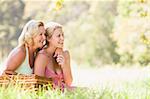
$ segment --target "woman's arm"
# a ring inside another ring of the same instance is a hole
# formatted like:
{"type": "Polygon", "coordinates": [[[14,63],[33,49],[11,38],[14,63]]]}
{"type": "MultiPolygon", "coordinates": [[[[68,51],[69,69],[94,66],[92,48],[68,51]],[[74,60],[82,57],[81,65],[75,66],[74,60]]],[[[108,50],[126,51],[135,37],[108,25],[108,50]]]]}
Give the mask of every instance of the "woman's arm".
{"type": "Polygon", "coordinates": [[[25,58],[26,54],[23,48],[22,47],[18,47],[14,49],[10,52],[10,53],[7,59],[6,58],[6,63],[5,64],[6,68],[4,72],[8,73],[7,72],[14,74],[12,73],[14,72],[15,74],[15,70],[21,65],[25,58]]]}
{"type": "Polygon", "coordinates": [[[69,87],[71,85],[73,77],[72,79],[72,76],[70,62],[70,56],[69,51],[65,51],[63,54],[64,58],[64,64],[62,65],[62,69],[64,77],[65,82],[69,87]]]}
{"type": "Polygon", "coordinates": [[[34,74],[38,75],[39,76],[45,76],[45,69],[48,62],[47,57],[46,56],[42,54],[38,54],[36,57],[34,64],[34,74]]]}

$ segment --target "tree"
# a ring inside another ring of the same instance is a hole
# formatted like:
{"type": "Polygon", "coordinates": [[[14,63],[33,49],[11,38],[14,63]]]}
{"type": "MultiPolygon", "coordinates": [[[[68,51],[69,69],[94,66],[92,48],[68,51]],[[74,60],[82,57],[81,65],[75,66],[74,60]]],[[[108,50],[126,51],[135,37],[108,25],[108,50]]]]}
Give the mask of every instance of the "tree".
{"type": "MultiPolygon", "coordinates": [[[[116,12],[115,6],[117,2],[113,1],[112,2],[108,1],[108,2],[99,1],[89,2],[84,1],[82,2],[73,2],[72,5],[70,4],[71,7],[66,8],[68,9],[69,9],[70,13],[70,15],[74,15],[74,16],[70,18],[71,20],[65,24],[65,30],[67,41],[66,39],[67,46],[70,50],[71,49],[73,59],[75,59],[77,63],[89,63],[91,67],[92,66],[101,66],[101,64],[110,64],[118,61],[119,57],[115,51],[116,43],[112,40],[111,35],[113,27],[114,19],[116,12]],[[75,16],[74,14],[77,14],[75,18],[75,16]],[[72,8],[73,9],[70,9],[68,8],[72,8]],[[71,13],[71,12],[75,12],[73,13],[71,13]]],[[[68,16],[67,14],[64,15],[68,16]]]]}
{"type": "Polygon", "coordinates": [[[8,52],[15,46],[16,46],[18,36],[20,35],[21,27],[21,25],[23,21],[24,8],[25,4],[20,0],[4,0],[0,2],[0,21],[1,19],[0,26],[0,58],[1,58],[7,55],[8,52]]]}
{"type": "Polygon", "coordinates": [[[144,44],[145,41],[145,43],[147,42],[146,39],[150,33],[150,21],[149,23],[150,17],[149,19],[150,14],[150,10],[149,5],[150,7],[150,1],[142,0],[136,0],[138,1],[132,0],[129,1],[119,0],[118,5],[118,15],[116,18],[116,20],[114,30],[114,38],[117,42],[118,48],[116,49],[120,56],[121,56],[120,61],[120,62],[124,64],[129,63],[139,63],[145,65],[147,65],[150,61],[149,54],[150,54],[148,45],[144,44]]]}

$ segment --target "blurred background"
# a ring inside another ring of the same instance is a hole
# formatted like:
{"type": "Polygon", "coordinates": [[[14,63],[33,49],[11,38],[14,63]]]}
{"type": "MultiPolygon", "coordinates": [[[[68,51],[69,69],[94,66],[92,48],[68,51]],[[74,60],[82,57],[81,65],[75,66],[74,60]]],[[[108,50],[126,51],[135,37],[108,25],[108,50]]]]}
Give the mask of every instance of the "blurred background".
{"type": "Polygon", "coordinates": [[[25,23],[31,19],[41,20],[45,23],[49,21],[56,21],[64,26],[65,40],[65,49],[70,50],[72,63],[75,67],[92,68],[99,68],[107,66],[114,67],[118,66],[121,67],[131,67],[137,65],[141,67],[145,67],[150,65],[150,19],[150,0],[0,0],[0,63],[2,65],[8,54],[17,44],[17,40],[25,23]]]}
{"type": "MultiPolygon", "coordinates": [[[[72,85],[79,86],[100,88],[101,94],[112,97],[116,94],[119,98],[115,99],[123,99],[128,97],[132,99],[136,97],[139,99],[149,99],[150,93],[149,94],[150,84],[150,0],[0,0],[0,74],[4,67],[4,63],[9,53],[13,48],[17,46],[17,40],[21,33],[22,29],[26,22],[32,19],[41,20],[45,23],[49,21],[56,21],[64,26],[65,42],[65,49],[69,49],[71,56],[71,66],[73,77],[73,81],[72,85]],[[124,96],[124,98],[120,97],[124,96]]],[[[113,99],[111,98],[103,98],[106,99],[113,99]]]]}

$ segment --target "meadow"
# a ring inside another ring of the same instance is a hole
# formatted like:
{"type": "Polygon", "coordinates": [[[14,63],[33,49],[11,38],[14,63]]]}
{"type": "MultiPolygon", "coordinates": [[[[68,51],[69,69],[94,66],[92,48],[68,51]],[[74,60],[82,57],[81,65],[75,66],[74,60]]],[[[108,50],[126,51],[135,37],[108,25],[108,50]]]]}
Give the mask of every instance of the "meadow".
{"type": "Polygon", "coordinates": [[[55,90],[55,91],[50,88],[47,90],[41,88],[37,91],[25,90],[17,84],[14,87],[11,83],[7,88],[5,87],[0,87],[0,95],[1,99],[149,99],[150,97],[150,69],[147,65],[147,67],[137,67],[139,66],[131,67],[123,67],[105,66],[107,67],[99,68],[81,68],[73,67],[72,70],[74,80],[73,81],[73,86],[77,86],[78,88],[77,89],[73,91],[69,91],[65,90],[66,91],[62,92],[59,90],[55,90]]]}

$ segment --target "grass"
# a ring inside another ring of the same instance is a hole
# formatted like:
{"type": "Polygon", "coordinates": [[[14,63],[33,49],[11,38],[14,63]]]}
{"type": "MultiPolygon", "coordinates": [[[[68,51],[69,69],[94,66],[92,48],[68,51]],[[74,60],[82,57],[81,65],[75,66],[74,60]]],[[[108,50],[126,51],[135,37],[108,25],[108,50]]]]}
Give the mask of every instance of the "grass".
{"type": "Polygon", "coordinates": [[[56,90],[55,91],[50,88],[47,90],[45,90],[41,88],[38,92],[26,90],[23,90],[22,86],[17,85],[13,86],[11,83],[7,88],[3,87],[0,87],[0,98],[3,99],[150,99],[150,68],[148,67],[142,68],[144,67],[138,67],[122,68],[104,67],[106,68],[94,69],[87,69],[83,68],[77,69],[78,68],[73,68],[73,74],[74,82],[72,83],[78,87],[80,87],[75,90],[70,92],[66,90],[63,92],[56,90]],[[87,88],[82,88],[85,87],[87,88]]]}
{"type": "Polygon", "coordinates": [[[142,81],[133,83],[125,83],[121,86],[115,87],[104,86],[99,89],[88,89],[78,88],[75,90],[70,92],[65,90],[66,91],[62,92],[58,90],[52,91],[50,88],[47,90],[42,89],[37,92],[33,91],[22,90],[22,88],[21,87],[17,85],[13,86],[10,84],[7,88],[3,87],[0,87],[0,95],[1,99],[149,99],[150,97],[150,79],[147,79],[142,81]]]}
{"type": "Polygon", "coordinates": [[[63,92],[62,92],[59,90],[55,90],[55,91],[50,88],[48,90],[42,89],[42,88],[37,91],[22,90],[24,89],[22,88],[18,85],[13,86],[13,85],[10,84],[7,88],[3,87],[0,87],[0,95],[1,99],[86,99],[95,97],[96,95],[95,91],[90,90],[92,89],[87,90],[79,88],[74,91],[71,92],[66,90],[63,92]]]}

